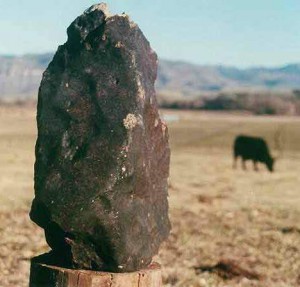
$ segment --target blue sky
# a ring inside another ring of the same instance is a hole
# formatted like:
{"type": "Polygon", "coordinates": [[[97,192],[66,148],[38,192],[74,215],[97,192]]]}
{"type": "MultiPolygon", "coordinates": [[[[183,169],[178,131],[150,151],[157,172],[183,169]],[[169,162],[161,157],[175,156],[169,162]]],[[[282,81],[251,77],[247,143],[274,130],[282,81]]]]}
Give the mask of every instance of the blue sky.
{"type": "MultiPolygon", "coordinates": [[[[160,57],[175,60],[182,60],[202,64],[222,64],[241,67],[254,66],[273,66],[296,62],[300,63],[300,0],[166,0],[108,0],[111,12],[118,13],[127,12],[140,27],[160,57]]],[[[84,11],[88,7],[98,2],[85,0],[0,0],[0,54],[10,54],[41,53],[56,50],[57,46],[66,41],[66,29],[73,19],[84,11]]]]}

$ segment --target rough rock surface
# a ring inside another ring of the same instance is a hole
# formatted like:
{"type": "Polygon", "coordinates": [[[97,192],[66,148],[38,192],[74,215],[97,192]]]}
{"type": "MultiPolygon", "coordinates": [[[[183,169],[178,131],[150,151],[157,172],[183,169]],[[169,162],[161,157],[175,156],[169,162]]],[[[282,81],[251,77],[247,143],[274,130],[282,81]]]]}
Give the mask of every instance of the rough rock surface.
{"type": "Polygon", "coordinates": [[[72,23],[68,29],[68,41],[59,48],[43,77],[39,92],[37,120],[38,124],[38,139],[36,145],[35,184],[35,196],[30,214],[31,219],[44,229],[47,242],[52,249],[49,256],[55,257],[67,267],[119,272],[134,271],[147,266],[157,252],[160,244],[169,235],[170,225],[168,217],[167,184],[170,153],[168,143],[168,132],[158,113],[154,85],[157,73],[157,56],[136,24],[130,21],[127,15],[110,16],[104,4],[97,4],[88,9],[72,23]]]}

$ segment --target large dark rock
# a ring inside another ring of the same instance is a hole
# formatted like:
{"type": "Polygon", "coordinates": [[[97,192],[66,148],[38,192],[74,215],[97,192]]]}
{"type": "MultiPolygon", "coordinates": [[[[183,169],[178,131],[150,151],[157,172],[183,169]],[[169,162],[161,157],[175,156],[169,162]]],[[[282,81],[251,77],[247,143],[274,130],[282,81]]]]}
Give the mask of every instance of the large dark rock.
{"type": "Polygon", "coordinates": [[[68,29],[68,41],[59,48],[43,77],[39,92],[37,121],[38,125],[38,138],[36,146],[35,181],[35,196],[30,215],[32,220],[45,229],[46,240],[52,249],[52,255],[69,267],[122,272],[138,270],[148,265],[158,250],[160,244],[168,235],[170,228],[168,216],[167,187],[170,154],[167,129],[158,114],[154,85],[157,73],[157,56],[136,24],[130,21],[127,15],[109,16],[104,3],[92,7],[74,21],[68,29]]]}

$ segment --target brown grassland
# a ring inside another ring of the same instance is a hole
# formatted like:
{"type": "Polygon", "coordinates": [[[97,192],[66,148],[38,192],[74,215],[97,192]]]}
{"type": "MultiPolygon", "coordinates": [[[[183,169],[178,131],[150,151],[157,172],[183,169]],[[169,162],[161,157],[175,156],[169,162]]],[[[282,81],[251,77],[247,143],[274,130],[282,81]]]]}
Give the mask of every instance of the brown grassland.
{"type": "MultiPolygon", "coordinates": [[[[218,286],[237,287],[235,286],[288,287],[300,286],[300,189],[300,119],[289,117],[257,117],[249,115],[178,111],[162,111],[163,114],[177,114],[181,120],[169,123],[170,140],[172,151],[170,183],[170,215],[173,228],[168,241],[164,243],[156,260],[162,263],[164,286],[201,287],[218,286]],[[267,172],[264,166],[260,166],[260,172],[254,172],[249,162],[247,172],[240,169],[232,170],[232,141],[237,134],[242,133],[264,136],[269,143],[273,154],[278,153],[274,141],[274,135],[277,130],[281,131],[281,152],[273,174],[267,172]]],[[[42,230],[29,221],[28,212],[33,195],[33,179],[34,147],[36,136],[34,108],[8,107],[0,107],[0,287],[28,287],[29,267],[30,258],[47,250],[42,230]]]]}

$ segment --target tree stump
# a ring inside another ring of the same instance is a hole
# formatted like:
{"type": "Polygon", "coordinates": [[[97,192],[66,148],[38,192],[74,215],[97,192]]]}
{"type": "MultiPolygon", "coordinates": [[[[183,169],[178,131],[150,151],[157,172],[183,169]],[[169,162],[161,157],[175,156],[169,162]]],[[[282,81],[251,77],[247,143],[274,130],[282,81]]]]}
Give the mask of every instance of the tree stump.
{"type": "Polygon", "coordinates": [[[32,262],[31,267],[30,282],[29,287],[162,287],[161,266],[157,263],[152,263],[148,268],[136,272],[126,273],[114,273],[83,270],[75,270],[58,267],[40,263],[32,262]]]}

